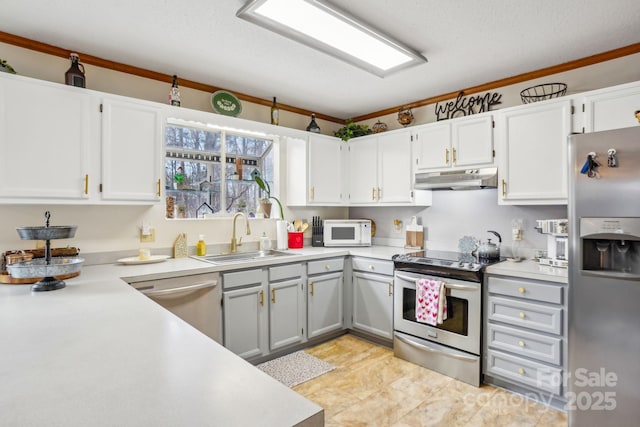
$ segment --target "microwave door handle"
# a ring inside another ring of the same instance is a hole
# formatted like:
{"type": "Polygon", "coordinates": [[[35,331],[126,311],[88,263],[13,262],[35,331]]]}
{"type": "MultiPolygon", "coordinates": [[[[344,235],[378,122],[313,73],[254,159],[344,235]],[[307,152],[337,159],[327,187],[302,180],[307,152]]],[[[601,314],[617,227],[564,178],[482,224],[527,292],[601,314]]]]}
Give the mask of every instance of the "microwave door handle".
{"type": "MultiPolygon", "coordinates": [[[[477,291],[479,287],[475,286],[463,285],[459,284],[455,284],[445,283],[445,287],[449,289],[465,291],[477,291]]],[[[402,280],[403,280],[414,283],[420,278],[416,277],[416,278],[406,276],[396,273],[396,277],[402,280]]]]}

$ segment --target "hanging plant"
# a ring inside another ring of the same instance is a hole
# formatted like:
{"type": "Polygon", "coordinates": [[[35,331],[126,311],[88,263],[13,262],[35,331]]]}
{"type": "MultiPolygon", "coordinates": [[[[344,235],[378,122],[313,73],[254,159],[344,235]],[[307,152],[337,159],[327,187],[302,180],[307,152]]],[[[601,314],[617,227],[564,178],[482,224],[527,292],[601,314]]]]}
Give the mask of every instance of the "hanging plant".
{"type": "Polygon", "coordinates": [[[371,134],[372,130],[366,125],[356,124],[350,119],[345,122],[345,126],[334,132],[335,136],[340,138],[344,141],[348,141],[349,139],[357,137],[371,134]]]}

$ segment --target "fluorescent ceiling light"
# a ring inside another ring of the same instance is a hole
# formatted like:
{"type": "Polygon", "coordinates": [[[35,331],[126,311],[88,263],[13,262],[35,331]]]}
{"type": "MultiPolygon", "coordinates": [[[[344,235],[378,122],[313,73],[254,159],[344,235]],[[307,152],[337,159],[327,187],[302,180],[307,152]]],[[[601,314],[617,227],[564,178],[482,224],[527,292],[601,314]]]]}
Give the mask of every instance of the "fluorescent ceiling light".
{"type": "Polygon", "coordinates": [[[354,18],[322,0],[251,0],[237,12],[237,16],[350,63],[382,77],[404,68],[426,62],[426,58],[385,35],[359,22],[354,18]]]}

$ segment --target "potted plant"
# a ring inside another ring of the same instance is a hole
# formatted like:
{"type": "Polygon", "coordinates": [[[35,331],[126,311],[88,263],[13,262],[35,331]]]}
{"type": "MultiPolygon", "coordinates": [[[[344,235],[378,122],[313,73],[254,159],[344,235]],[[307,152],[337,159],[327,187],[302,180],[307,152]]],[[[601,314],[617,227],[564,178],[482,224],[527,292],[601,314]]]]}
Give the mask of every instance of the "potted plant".
{"type": "Polygon", "coordinates": [[[271,204],[270,199],[275,200],[278,204],[280,211],[280,218],[284,219],[283,207],[279,199],[274,196],[271,196],[270,191],[270,185],[259,176],[255,174],[254,179],[261,190],[265,193],[266,197],[260,199],[261,206],[264,214],[265,218],[270,218],[271,204]]]}
{"type": "Polygon", "coordinates": [[[345,126],[341,128],[333,134],[337,137],[340,137],[343,141],[347,141],[351,138],[372,134],[372,130],[366,125],[361,125],[355,123],[350,119],[345,122],[345,126]]]}

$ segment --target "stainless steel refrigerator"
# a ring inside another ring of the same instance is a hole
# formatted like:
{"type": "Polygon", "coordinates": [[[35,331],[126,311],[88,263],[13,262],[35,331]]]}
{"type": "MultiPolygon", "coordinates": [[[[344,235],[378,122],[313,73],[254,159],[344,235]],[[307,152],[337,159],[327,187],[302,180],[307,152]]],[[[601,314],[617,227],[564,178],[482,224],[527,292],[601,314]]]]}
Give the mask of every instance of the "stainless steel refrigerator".
{"type": "Polygon", "coordinates": [[[570,427],[613,426],[620,427],[640,425],[640,125],[636,127],[569,136],[570,167],[568,212],[570,221],[569,276],[568,375],[565,380],[568,386],[567,403],[570,427]]]}

